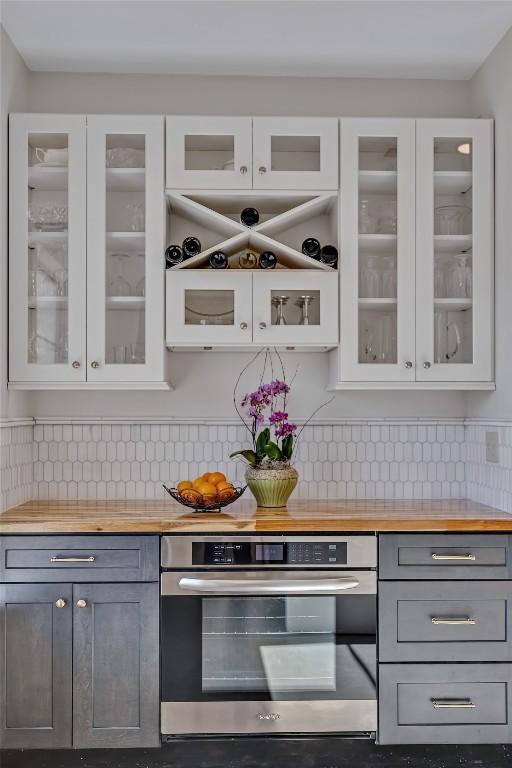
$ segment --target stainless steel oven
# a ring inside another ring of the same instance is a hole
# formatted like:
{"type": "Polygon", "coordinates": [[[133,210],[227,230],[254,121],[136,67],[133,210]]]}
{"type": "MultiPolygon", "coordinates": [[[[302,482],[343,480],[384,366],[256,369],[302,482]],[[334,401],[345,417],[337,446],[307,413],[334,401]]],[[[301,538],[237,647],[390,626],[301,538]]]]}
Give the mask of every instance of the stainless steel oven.
{"type": "Polygon", "coordinates": [[[376,539],[372,536],[225,536],[169,536],[163,538],[161,588],[161,721],[163,734],[318,733],[367,733],[377,730],[376,680],[376,539]]]}

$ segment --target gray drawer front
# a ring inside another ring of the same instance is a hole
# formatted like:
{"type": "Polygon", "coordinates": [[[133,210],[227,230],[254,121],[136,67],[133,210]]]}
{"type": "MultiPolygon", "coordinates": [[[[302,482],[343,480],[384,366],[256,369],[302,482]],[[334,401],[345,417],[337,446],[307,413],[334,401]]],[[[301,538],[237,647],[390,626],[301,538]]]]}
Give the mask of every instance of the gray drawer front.
{"type": "Polygon", "coordinates": [[[512,670],[510,665],[499,664],[421,665],[412,664],[400,665],[391,664],[379,666],[379,720],[378,743],[385,744],[427,743],[510,743],[512,739],[510,715],[512,707],[512,670]]]}
{"type": "Polygon", "coordinates": [[[379,579],[386,579],[489,579],[512,579],[512,537],[505,534],[382,534],[379,537],[379,579]]]}
{"type": "Polygon", "coordinates": [[[157,581],[159,577],[159,536],[111,536],[99,534],[76,536],[7,536],[0,538],[0,581],[10,583],[33,582],[82,582],[157,581]]]}
{"type": "Polygon", "coordinates": [[[472,582],[468,584],[456,582],[379,582],[379,661],[384,662],[435,661],[512,661],[512,583],[499,581],[495,582],[472,582]]]}

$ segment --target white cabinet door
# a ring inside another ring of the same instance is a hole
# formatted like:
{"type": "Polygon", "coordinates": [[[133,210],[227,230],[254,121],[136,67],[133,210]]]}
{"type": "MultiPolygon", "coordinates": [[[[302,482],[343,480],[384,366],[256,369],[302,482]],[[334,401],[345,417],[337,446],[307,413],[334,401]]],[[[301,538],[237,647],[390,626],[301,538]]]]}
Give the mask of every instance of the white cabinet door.
{"type": "Polygon", "coordinates": [[[340,282],[341,333],[339,381],[344,382],[411,382],[415,380],[414,291],[414,206],[415,188],[414,119],[342,119],[341,124],[341,257],[340,282]]]}
{"type": "Polygon", "coordinates": [[[424,382],[492,381],[493,270],[492,139],[492,120],[430,120],[417,120],[417,217],[416,258],[417,379],[424,382]]]}
{"type": "Polygon", "coordinates": [[[252,273],[244,270],[216,270],[169,269],[166,274],[166,342],[168,346],[177,347],[246,346],[252,342],[252,273]]]}
{"type": "Polygon", "coordinates": [[[253,339],[255,343],[272,346],[323,347],[332,347],[338,344],[338,274],[336,270],[326,272],[285,269],[276,271],[253,273],[253,339]]]}
{"type": "Polygon", "coordinates": [[[162,382],[164,377],[164,264],[165,228],[163,118],[156,116],[94,116],[88,118],[88,136],[87,155],[88,171],[87,198],[88,227],[87,250],[88,358],[87,377],[89,382],[162,382]]]}
{"type": "Polygon", "coordinates": [[[32,382],[80,382],[85,380],[85,342],[86,198],[86,121],[84,116],[15,114],[10,117],[10,345],[10,381],[15,383],[32,382]]]}
{"type": "Polygon", "coordinates": [[[307,118],[259,117],[253,119],[253,176],[255,188],[318,190],[338,189],[338,120],[334,118],[307,118]]]}
{"type": "Polygon", "coordinates": [[[186,116],[167,116],[166,121],[166,188],[235,189],[246,189],[252,187],[252,119],[248,117],[186,116]]]}

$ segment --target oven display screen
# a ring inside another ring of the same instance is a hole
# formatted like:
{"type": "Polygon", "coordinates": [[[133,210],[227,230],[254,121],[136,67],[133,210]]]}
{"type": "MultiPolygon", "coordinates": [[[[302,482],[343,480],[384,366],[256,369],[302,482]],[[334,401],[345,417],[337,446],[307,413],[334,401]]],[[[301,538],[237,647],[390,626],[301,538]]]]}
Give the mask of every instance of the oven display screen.
{"type": "Polygon", "coordinates": [[[192,542],[192,564],[200,566],[204,565],[209,566],[276,565],[309,566],[313,567],[343,565],[347,565],[347,543],[324,541],[317,542],[294,540],[281,543],[277,542],[231,542],[227,540],[223,542],[192,542]]]}

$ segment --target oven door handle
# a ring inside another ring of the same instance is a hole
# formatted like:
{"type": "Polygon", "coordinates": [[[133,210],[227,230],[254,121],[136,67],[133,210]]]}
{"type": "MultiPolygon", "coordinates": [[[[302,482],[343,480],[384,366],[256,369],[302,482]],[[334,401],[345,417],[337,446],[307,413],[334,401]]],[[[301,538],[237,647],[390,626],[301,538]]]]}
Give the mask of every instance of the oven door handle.
{"type": "Polygon", "coordinates": [[[178,586],[181,590],[196,592],[237,595],[260,595],[265,594],[292,595],[333,594],[358,587],[360,582],[354,576],[344,577],[313,579],[284,580],[278,579],[271,580],[259,579],[248,580],[236,579],[198,578],[185,576],[180,578],[178,586]]]}

